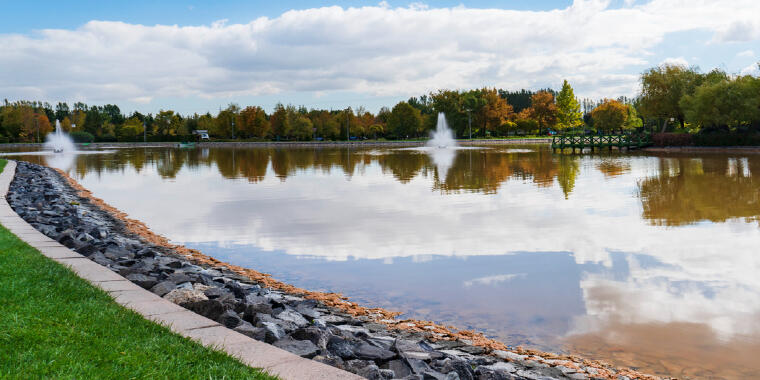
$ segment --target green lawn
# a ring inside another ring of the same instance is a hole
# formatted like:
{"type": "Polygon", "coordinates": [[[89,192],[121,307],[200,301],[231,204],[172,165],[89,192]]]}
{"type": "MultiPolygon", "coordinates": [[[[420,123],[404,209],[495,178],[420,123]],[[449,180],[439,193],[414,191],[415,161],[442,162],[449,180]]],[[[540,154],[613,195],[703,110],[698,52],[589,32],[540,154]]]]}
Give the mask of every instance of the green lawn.
{"type": "MultiPolygon", "coordinates": [[[[250,368],[222,352],[211,350],[171,332],[166,328],[145,320],[139,315],[117,304],[103,291],[89,284],[64,267],[45,257],[4,228],[0,226],[0,378],[37,379],[41,378],[86,379],[239,379],[275,379],[257,370],[250,368]]],[[[0,170],[6,163],[0,159],[0,170]]]]}

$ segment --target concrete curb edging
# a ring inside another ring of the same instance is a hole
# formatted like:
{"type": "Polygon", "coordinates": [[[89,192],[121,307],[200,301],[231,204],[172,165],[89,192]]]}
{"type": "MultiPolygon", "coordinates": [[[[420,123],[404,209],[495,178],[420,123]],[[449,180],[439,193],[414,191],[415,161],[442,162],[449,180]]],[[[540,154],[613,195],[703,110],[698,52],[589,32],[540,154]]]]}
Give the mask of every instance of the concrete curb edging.
{"type": "Polygon", "coordinates": [[[90,260],[42,234],[16,214],[7,202],[6,197],[9,186],[15,175],[16,162],[9,160],[0,176],[0,223],[22,240],[38,250],[45,256],[69,268],[82,278],[107,292],[117,303],[138,313],[149,320],[168,327],[171,331],[200,343],[205,346],[222,350],[249,366],[261,369],[284,380],[310,379],[319,380],[357,380],[363,378],[346,371],[304,358],[234,331],[212,320],[197,314],[158,296],[133,283],[116,273],[90,260]]]}

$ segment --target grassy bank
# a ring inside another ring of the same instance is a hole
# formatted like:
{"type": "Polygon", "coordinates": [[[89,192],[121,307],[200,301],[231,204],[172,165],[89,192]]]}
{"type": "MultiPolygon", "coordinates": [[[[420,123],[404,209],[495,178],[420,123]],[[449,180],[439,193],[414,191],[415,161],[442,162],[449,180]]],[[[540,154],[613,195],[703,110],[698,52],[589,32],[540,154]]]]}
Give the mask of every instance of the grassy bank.
{"type": "MultiPolygon", "coordinates": [[[[107,294],[84,281],[62,266],[46,258],[4,228],[0,227],[0,345],[0,378],[67,378],[74,379],[97,378],[117,379],[150,378],[203,379],[217,378],[275,379],[241,363],[222,352],[211,350],[144,319],[139,315],[115,303],[107,294]]],[[[0,170],[5,163],[0,160],[0,170]]]]}

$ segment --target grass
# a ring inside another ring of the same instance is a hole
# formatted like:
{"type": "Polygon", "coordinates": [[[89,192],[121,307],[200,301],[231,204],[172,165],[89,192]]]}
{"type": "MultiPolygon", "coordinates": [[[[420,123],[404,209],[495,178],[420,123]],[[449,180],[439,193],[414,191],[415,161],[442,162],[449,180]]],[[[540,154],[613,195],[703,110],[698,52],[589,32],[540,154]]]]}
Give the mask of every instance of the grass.
{"type": "MultiPolygon", "coordinates": [[[[4,228],[0,228],[0,378],[119,379],[276,379],[242,363],[222,352],[206,348],[197,343],[173,333],[166,328],[148,321],[137,314],[117,304],[103,291],[91,285],[64,267],[45,257],[4,228]]],[[[0,169],[6,164],[0,161],[0,169]]]]}

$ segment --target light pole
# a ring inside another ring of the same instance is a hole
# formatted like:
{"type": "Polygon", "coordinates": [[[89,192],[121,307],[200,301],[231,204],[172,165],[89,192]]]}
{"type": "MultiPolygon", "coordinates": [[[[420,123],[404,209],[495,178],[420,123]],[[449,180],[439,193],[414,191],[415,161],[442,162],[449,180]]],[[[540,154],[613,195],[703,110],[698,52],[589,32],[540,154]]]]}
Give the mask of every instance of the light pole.
{"type": "Polygon", "coordinates": [[[469,137],[470,141],[472,139],[471,122],[471,109],[467,109],[468,115],[468,121],[469,137]]]}
{"type": "Polygon", "coordinates": [[[231,126],[232,126],[232,139],[235,139],[235,128],[234,130],[235,124],[234,116],[233,114],[231,126]]]}
{"type": "Polygon", "coordinates": [[[144,132],[144,143],[146,143],[147,142],[146,137],[146,125],[144,120],[142,123],[142,124],[144,132]]]}
{"type": "Polygon", "coordinates": [[[346,109],[346,118],[347,124],[346,122],[347,130],[347,141],[350,141],[350,119],[349,113],[350,107],[346,109]]]}

